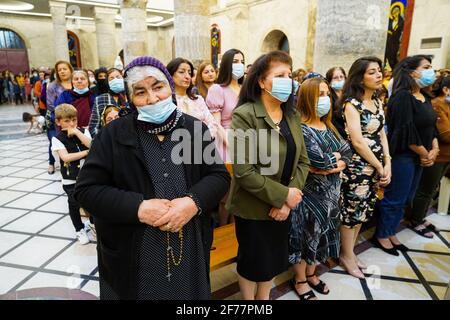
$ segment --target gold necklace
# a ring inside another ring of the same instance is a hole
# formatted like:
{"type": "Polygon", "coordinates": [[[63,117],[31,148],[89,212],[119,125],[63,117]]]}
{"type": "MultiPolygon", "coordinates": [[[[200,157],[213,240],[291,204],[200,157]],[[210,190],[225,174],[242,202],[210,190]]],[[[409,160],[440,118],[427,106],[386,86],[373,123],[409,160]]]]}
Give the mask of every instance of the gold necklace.
{"type": "Polygon", "coordinates": [[[172,275],[170,271],[171,271],[171,265],[170,261],[171,259],[174,266],[178,266],[181,264],[183,253],[183,244],[184,240],[183,233],[183,228],[178,232],[178,236],[180,240],[180,252],[179,257],[176,261],[174,254],[173,248],[170,244],[170,232],[166,231],[167,245],[166,255],[167,257],[167,277],[169,282],[171,281],[171,277],[172,275]]]}

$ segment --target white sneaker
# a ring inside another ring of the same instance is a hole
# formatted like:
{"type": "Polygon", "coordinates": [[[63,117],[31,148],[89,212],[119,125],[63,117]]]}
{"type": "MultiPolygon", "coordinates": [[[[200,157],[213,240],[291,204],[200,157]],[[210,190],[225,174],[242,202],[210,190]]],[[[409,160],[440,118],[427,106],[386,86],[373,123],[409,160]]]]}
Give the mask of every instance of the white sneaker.
{"type": "Polygon", "coordinates": [[[77,238],[80,243],[80,244],[85,245],[89,243],[90,241],[87,234],[85,229],[82,229],[76,233],[77,238]]]}
{"type": "Polygon", "coordinates": [[[96,241],[97,238],[96,235],[95,225],[90,223],[89,219],[84,222],[86,232],[90,241],[96,241]]]}

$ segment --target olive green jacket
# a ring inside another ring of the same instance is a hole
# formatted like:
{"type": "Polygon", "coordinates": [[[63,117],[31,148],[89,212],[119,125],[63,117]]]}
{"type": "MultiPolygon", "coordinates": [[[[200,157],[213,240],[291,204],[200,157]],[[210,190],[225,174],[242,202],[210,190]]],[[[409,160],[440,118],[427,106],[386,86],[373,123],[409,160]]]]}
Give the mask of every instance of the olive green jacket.
{"type": "Polygon", "coordinates": [[[289,185],[285,186],[280,182],[286,158],[287,148],[287,143],[285,139],[279,132],[275,124],[267,113],[265,108],[261,101],[253,103],[247,103],[236,108],[233,113],[231,126],[235,133],[232,139],[229,139],[231,146],[229,150],[232,161],[233,175],[229,194],[226,205],[228,212],[245,219],[258,220],[271,220],[269,213],[273,207],[281,208],[287,199],[289,187],[303,188],[309,171],[309,162],[301,128],[301,118],[298,112],[287,116],[286,119],[296,146],[294,165],[289,185]],[[248,133],[250,129],[256,129],[259,135],[267,138],[266,143],[262,143],[258,136],[257,144],[250,134],[237,133],[238,128],[248,133]],[[273,173],[261,173],[277,161],[279,165],[273,173]],[[260,154],[268,154],[272,160],[268,163],[260,154]],[[256,151],[257,159],[251,158],[250,148],[256,151]],[[274,138],[270,139],[272,130],[274,130],[274,138]],[[279,140],[279,147],[273,142],[279,140]],[[243,142],[245,146],[245,155],[242,146],[243,142]],[[241,161],[237,162],[237,157],[241,157],[241,161]]]}

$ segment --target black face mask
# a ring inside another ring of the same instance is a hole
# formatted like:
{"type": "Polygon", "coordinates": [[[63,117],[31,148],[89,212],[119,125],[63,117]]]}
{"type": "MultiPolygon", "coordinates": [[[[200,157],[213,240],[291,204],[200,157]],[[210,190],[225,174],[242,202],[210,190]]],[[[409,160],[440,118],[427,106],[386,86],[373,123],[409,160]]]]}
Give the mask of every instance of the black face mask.
{"type": "Polygon", "coordinates": [[[107,79],[97,79],[97,83],[96,85],[98,89],[99,94],[107,93],[109,91],[109,87],[107,79]]]}

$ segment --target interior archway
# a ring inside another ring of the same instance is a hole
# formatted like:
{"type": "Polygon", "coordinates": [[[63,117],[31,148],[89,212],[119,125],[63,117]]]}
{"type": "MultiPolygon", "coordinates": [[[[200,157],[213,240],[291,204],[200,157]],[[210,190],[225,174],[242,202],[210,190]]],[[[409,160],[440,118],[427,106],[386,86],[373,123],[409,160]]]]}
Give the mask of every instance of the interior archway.
{"type": "Polygon", "coordinates": [[[275,50],[281,50],[287,52],[288,54],[290,50],[288,37],[287,37],[285,33],[279,30],[273,30],[268,33],[264,39],[261,50],[264,53],[275,50]]]}

